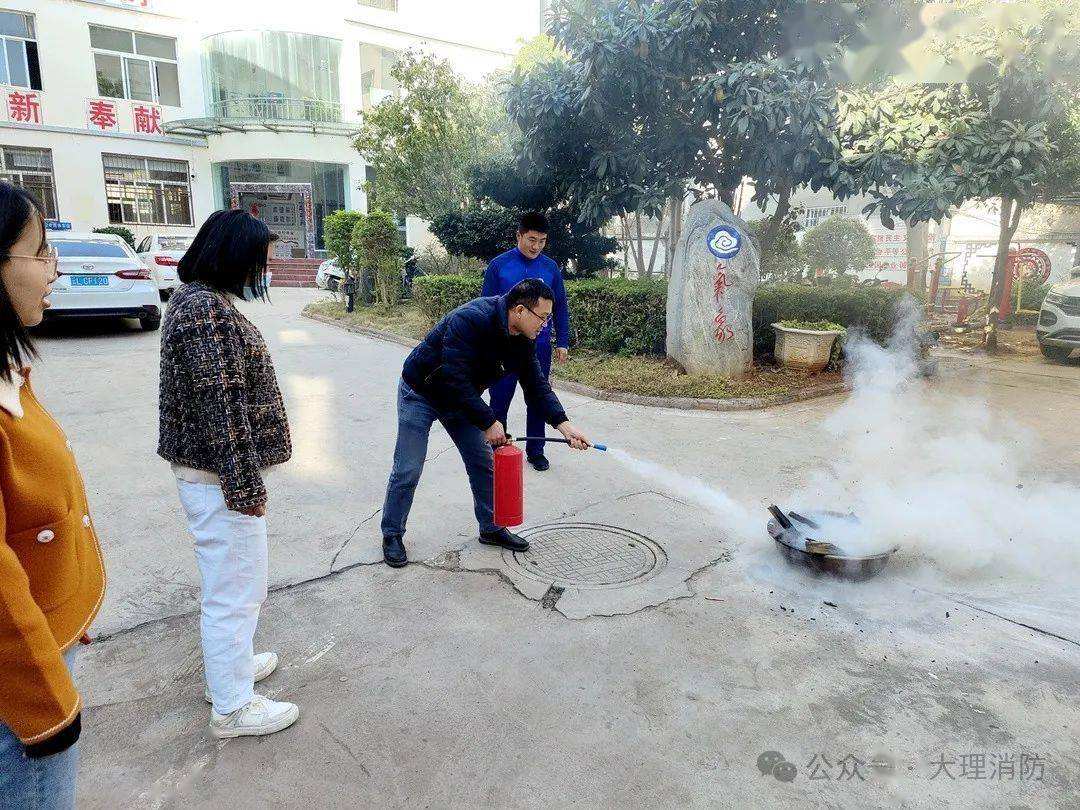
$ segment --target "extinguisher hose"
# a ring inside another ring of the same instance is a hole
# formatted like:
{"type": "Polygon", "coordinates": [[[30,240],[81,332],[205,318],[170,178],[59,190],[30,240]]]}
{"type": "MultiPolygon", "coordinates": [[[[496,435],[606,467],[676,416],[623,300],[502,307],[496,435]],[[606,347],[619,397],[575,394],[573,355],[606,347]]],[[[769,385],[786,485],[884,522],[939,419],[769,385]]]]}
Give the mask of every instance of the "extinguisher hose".
{"type": "MultiPolygon", "coordinates": [[[[570,440],[565,438],[537,437],[521,437],[516,439],[508,434],[508,439],[519,442],[552,442],[566,444],[570,445],[570,440]]],[[[591,448],[601,451],[608,451],[606,444],[595,443],[588,446],[591,448]]]]}

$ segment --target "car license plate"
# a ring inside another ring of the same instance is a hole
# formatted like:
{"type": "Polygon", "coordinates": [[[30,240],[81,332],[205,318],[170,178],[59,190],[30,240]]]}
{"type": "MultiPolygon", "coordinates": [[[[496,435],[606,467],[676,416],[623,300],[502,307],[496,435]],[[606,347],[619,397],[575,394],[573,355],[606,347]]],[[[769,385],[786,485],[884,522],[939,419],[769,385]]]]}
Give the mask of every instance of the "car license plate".
{"type": "Polygon", "coordinates": [[[91,287],[108,286],[109,281],[107,276],[101,275],[87,275],[83,276],[71,276],[71,285],[74,287],[91,287]]]}

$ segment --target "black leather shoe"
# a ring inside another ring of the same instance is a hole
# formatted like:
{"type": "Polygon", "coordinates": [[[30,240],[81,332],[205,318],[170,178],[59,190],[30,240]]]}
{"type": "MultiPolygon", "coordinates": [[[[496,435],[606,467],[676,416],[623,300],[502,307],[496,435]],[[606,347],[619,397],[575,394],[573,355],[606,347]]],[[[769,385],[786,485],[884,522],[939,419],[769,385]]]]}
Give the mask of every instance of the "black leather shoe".
{"type": "Polygon", "coordinates": [[[543,455],[529,456],[528,459],[529,463],[538,471],[546,471],[550,468],[550,464],[547,458],[543,455]]]}
{"type": "Polygon", "coordinates": [[[481,533],[479,539],[482,544],[499,546],[517,552],[523,552],[529,550],[529,545],[528,541],[504,528],[502,528],[497,531],[492,533],[481,533]]]}
{"type": "Polygon", "coordinates": [[[404,567],[408,562],[407,553],[403,542],[400,537],[383,538],[383,547],[384,559],[387,565],[396,568],[404,567]]]}

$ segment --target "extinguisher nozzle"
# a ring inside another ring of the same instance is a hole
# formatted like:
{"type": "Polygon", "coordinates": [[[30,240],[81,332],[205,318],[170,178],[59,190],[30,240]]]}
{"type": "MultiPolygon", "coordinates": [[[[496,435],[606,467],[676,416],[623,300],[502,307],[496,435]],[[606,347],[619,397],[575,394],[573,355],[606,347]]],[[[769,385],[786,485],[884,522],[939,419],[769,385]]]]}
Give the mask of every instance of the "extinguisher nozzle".
{"type": "Polygon", "coordinates": [[[592,448],[597,450],[606,452],[608,449],[606,445],[597,443],[592,445],[591,444],[592,448]]]}

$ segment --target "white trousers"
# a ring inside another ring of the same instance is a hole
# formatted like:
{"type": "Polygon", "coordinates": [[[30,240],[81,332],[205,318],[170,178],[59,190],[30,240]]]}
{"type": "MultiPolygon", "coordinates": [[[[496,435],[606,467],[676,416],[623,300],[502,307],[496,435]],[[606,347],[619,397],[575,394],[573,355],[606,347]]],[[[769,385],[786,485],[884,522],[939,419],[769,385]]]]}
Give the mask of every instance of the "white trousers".
{"type": "Polygon", "coordinates": [[[202,586],[200,627],[206,680],[217,713],[227,714],[245,706],[254,697],[253,640],[262,604],[267,594],[268,562],[266,519],[248,516],[228,510],[220,486],[177,480],[180,501],[186,513],[190,530],[195,540],[195,548],[202,586]]]}

